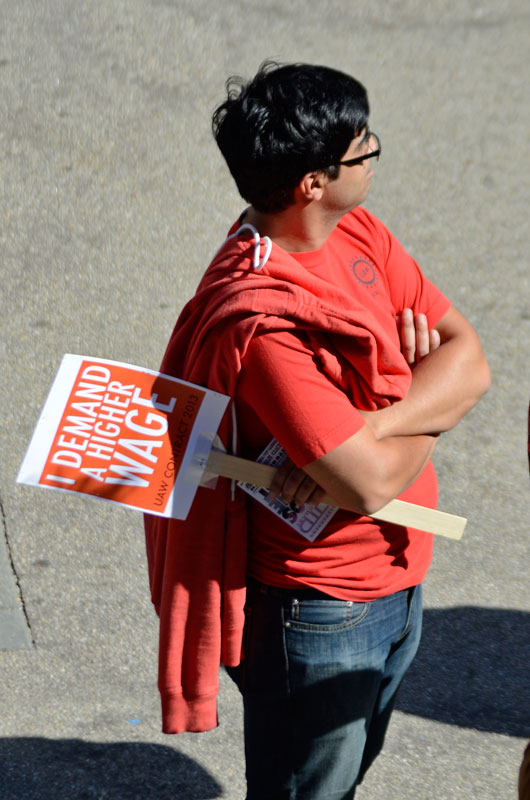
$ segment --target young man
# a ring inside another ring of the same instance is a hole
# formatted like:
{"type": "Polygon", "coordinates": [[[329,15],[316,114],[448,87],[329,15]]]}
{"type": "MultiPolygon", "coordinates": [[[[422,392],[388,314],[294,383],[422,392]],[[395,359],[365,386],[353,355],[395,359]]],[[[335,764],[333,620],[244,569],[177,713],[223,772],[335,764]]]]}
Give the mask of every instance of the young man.
{"type": "Polygon", "coordinates": [[[299,64],[280,66],[266,63],[250,83],[238,87],[229,81],[227,99],[213,115],[214,135],[248,208],[234,226],[178,320],[160,370],[228,394],[233,399],[218,432],[226,448],[253,460],[274,437],[290,457],[278,472],[272,492],[297,505],[330,494],[342,507],[312,543],[222,478],[214,489],[200,489],[186,522],[145,518],[152,597],[161,619],[159,680],[165,731],[204,730],[216,725],[215,701],[219,661],[229,667],[244,699],[248,800],[336,800],[350,798],[381,746],[399,684],[417,649],[421,625],[421,584],[431,561],[432,537],[422,532],[376,521],[368,516],[397,496],[430,507],[437,503],[436,477],[430,460],[438,435],[455,426],[489,386],[489,370],[472,327],[423,274],[384,225],[363,207],[382,145],[369,126],[366,90],[354,78],[329,68],[299,64]]]}

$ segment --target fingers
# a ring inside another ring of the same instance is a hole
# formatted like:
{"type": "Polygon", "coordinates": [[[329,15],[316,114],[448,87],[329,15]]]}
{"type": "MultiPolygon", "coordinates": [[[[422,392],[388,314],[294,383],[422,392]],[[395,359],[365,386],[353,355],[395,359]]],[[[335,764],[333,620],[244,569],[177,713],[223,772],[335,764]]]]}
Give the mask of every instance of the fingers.
{"type": "Polygon", "coordinates": [[[315,483],[315,488],[305,502],[308,505],[317,505],[325,500],[327,496],[327,492],[315,483]]]}
{"type": "Polygon", "coordinates": [[[416,332],[414,322],[414,316],[411,309],[404,309],[400,317],[400,334],[402,350],[408,364],[413,364],[415,361],[416,347],[416,332]]]}
{"type": "Polygon", "coordinates": [[[430,341],[427,318],[424,314],[420,314],[415,317],[416,343],[416,360],[420,360],[429,354],[430,350],[430,341]]]}
{"type": "Polygon", "coordinates": [[[440,334],[436,329],[432,329],[429,333],[430,352],[434,351],[440,346],[441,342],[440,334]]]}
{"type": "Polygon", "coordinates": [[[273,499],[281,495],[283,491],[284,484],[294,466],[292,461],[288,458],[287,458],[280,467],[277,468],[274,474],[269,491],[269,497],[273,499]]]}
{"type": "Polygon", "coordinates": [[[315,504],[321,501],[325,494],[324,490],[319,487],[303,470],[296,467],[289,458],[275,471],[268,496],[272,499],[279,497],[288,504],[294,503],[297,506],[301,506],[306,503],[315,504]]]}
{"type": "Polygon", "coordinates": [[[427,318],[425,314],[419,314],[414,316],[412,309],[408,308],[403,310],[402,314],[398,316],[397,321],[401,342],[402,351],[409,365],[417,363],[431,352],[439,347],[440,343],[440,336],[436,329],[429,330],[427,318]]]}

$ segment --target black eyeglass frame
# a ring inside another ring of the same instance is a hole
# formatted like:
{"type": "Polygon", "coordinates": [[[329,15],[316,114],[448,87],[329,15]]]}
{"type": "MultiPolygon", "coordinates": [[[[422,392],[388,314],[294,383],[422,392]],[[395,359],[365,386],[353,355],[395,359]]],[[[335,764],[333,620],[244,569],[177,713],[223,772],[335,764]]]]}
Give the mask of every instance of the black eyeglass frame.
{"type": "Polygon", "coordinates": [[[354,166],[362,163],[366,160],[372,158],[379,160],[382,151],[380,139],[373,131],[369,131],[368,136],[368,142],[372,138],[376,140],[377,145],[376,149],[361,156],[345,160],[338,162],[338,165],[347,166],[354,166]]]}

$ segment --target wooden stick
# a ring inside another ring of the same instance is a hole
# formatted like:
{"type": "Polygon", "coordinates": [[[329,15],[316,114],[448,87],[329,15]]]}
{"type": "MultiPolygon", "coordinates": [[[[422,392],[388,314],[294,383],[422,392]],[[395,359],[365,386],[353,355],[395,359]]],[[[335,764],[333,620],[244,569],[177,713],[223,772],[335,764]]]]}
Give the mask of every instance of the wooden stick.
{"type": "MultiPolygon", "coordinates": [[[[375,519],[409,527],[457,540],[461,539],[466,523],[466,518],[398,500],[393,500],[370,516],[375,519]]],[[[269,488],[276,468],[272,466],[250,461],[211,449],[205,469],[208,472],[232,479],[256,485],[265,488],[269,488]]],[[[325,498],[323,502],[336,506],[336,502],[330,498],[325,498]]]]}

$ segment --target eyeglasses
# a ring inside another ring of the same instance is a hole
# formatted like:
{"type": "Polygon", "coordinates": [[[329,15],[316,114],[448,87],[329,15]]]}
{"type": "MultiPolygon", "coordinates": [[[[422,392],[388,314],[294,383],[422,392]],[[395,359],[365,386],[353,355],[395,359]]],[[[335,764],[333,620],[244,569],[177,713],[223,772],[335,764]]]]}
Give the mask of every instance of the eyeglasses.
{"type": "Polygon", "coordinates": [[[339,165],[348,166],[348,167],[360,164],[366,160],[372,158],[379,160],[381,153],[381,143],[379,138],[375,133],[368,131],[365,138],[368,144],[371,145],[371,140],[375,140],[376,148],[361,156],[345,160],[338,162],[339,165]]]}

